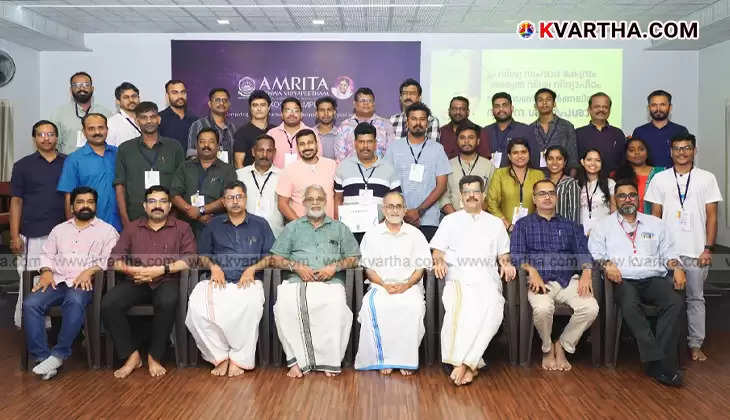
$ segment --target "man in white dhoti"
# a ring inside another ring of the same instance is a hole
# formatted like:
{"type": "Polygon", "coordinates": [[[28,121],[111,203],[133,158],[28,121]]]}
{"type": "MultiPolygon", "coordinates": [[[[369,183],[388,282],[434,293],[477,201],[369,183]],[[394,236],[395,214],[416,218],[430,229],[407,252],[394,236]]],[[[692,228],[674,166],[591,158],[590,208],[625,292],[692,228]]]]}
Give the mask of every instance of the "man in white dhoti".
{"type": "Polygon", "coordinates": [[[239,376],[247,369],[254,369],[258,328],[264,309],[264,292],[261,280],[254,279],[256,272],[268,266],[269,252],[274,242],[274,236],[266,220],[246,212],[246,187],[241,181],[235,181],[225,187],[223,198],[227,214],[215,216],[206,226],[198,239],[201,266],[211,270],[210,280],[204,280],[197,284],[190,297],[186,323],[204,359],[216,366],[210,373],[216,376],[239,376]]]}
{"type": "Polygon", "coordinates": [[[377,370],[386,375],[398,368],[403,376],[411,375],[418,367],[418,349],[425,332],[423,320],[425,313],[424,291],[421,280],[424,270],[430,267],[432,261],[428,243],[419,229],[403,222],[406,206],[403,196],[398,192],[390,192],[383,197],[383,210],[386,220],[367,232],[364,236],[361,245],[361,264],[366,270],[366,276],[371,285],[364,297],[358,319],[361,324],[359,344],[354,367],[359,370],[377,370]]]}
{"type": "Polygon", "coordinates": [[[334,376],[342,372],[340,367],[348,342],[352,324],[352,312],[347,306],[344,285],[344,270],[358,266],[360,250],[354,237],[346,225],[325,215],[326,198],[324,189],[318,185],[311,185],[305,189],[304,200],[306,215],[287,224],[271,250],[271,266],[292,272],[277,289],[278,298],[274,306],[274,315],[280,341],[286,354],[289,377],[298,378],[311,371],[324,371],[327,376],[334,376]]]}
{"type": "Polygon", "coordinates": [[[449,378],[457,385],[469,384],[478,373],[478,369],[485,365],[482,355],[502,322],[504,301],[500,276],[511,282],[517,273],[510,261],[509,250],[510,243],[505,227],[499,218],[482,211],[485,185],[482,177],[467,175],[460,180],[459,185],[464,209],[445,216],[430,244],[433,251],[435,276],[446,281],[442,298],[445,312],[441,333],[442,362],[455,366],[449,378]]]}

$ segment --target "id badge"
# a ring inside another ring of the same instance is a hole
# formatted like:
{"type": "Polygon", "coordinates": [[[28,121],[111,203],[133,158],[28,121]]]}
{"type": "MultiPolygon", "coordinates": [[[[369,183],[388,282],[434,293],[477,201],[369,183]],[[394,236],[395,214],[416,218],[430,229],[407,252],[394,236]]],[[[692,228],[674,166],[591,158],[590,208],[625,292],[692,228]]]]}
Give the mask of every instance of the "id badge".
{"type": "Polygon", "coordinates": [[[409,177],[409,181],[417,182],[419,183],[423,181],[423,174],[424,176],[425,166],[422,164],[418,164],[414,163],[410,165],[409,177]]]}
{"type": "Polygon", "coordinates": [[[540,165],[539,163],[540,168],[548,167],[547,166],[545,155],[545,150],[542,150],[540,153],[540,165]]]}
{"type": "Polygon", "coordinates": [[[502,157],[502,152],[493,152],[491,161],[493,165],[495,168],[499,168],[501,163],[502,157]]]}
{"type": "Polygon", "coordinates": [[[292,163],[296,162],[298,158],[296,153],[295,153],[290,152],[285,154],[284,158],[284,167],[288,166],[292,163]]]}
{"type": "Polygon", "coordinates": [[[205,201],[204,196],[196,192],[196,194],[191,195],[190,200],[191,206],[196,207],[201,207],[205,205],[205,201]]]}
{"type": "Polygon", "coordinates": [[[520,206],[515,207],[513,212],[512,223],[514,225],[520,219],[528,215],[528,209],[522,206],[522,205],[518,205],[520,206]]]}
{"type": "Polygon", "coordinates": [[[160,175],[159,171],[151,170],[147,171],[145,171],[145,189],[147,189],[153,186],[157,185],[161,185],[160,180],[160,175]]]}
{"type": "Polygon", "coordinates": [[[81,130],[77,130],[76,143],[76,147],[82,147],[86,144],[86,140],[85,136],[81,130]]]}
{"type": "Polygon", "coordinates": [[[683,210],[679,210],[677,215],[679,222],[681,230],[687,232],[691,232],[691,214],[689,211],[683,210]]]}
{"type": "Polygon", "coordinates": [[[373,190],[369,189],[360,189],[358,194],[359,202],[363,204],[367,204],[371,202],[372,202],[374,196],[373,195],[373,190]]]}
{"type": "Polygon", "coordinates": [[[218,151],[217,154],[217,158],[225,163],[229,163],[229,156],[227,151],[218,151]]]}

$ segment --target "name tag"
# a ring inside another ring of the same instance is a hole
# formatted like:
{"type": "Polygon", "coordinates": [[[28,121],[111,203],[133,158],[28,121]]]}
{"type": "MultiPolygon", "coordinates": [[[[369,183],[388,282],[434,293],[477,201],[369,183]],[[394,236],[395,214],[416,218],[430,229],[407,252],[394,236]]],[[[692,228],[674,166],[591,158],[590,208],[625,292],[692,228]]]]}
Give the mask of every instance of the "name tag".
{"type": "Polygon", "coordinates": [[[76,143],[76,147],[82,147],[86,144],[86,140],[85,136],[81,130],[77,130],[76,143]]]}
{"type": "Polygon", "coordinates": [[[681,230],[687,232],[691,232],[691,214],[689,211],[685,210],[679,210],[677,216],[680,226],[681,230]]]}
{"type": "Polygon", "coordinates": [[[288,166],[292,163],[296,162],[298,158],[296,153],[289,152],[284,155],[284,167],[288,166]]]}
{"type": "Polygon", "coordinates": [[[500,168],[500,166],[502,158],[502,152],[493,152],[491,161],[492,161],[493,166],[496,168],[500,168]]]}
{"type": "Polygon", "coordinates": [[[196,194],[191,195],[190,200],[191,205],[194,207],[200,207],[205,205],[205,201],[204,196],[196,192],[196,194]]]}
{"type": "Polygon", "coordinates": [[[522,205],[518,205],[520,206],[515,207],[513,212],[512,223],[514,225],[520,219],[528,215],[528,209],[522,206],[522,205]]]}
{"type": "Polygon", "coordinates": [[[145,171],[145,189],[147,189],[153,186],[157,185],[161,185],[160,179],[160,175],[159,171],[149,170],[150,171],[145,171]]]}
{"type": "Polygon", "coordinates": [[[218,151],[217,154],[217,158],[226,163],[229,163],[229,156],[227,151],[218,151]]]}
{"type": "Polygon", "coordinates": [[[346,204],[338,207],[338,213],[340,221],[346,225],[353,233],[365,232],[378,224],[378,217],[377,206],[374,201],[367,204],[360,203],[356,204],[346,204]]]}
{"type": "Polygon", "coordinates": [[[546,167],[547,166],[545,156],[545,150],[542,150],[540,153],[540,165],[539,163],[540,168],[546,167]]]}
{"type": "Polygon", "coordinates": [[[374,190],[368,189],[360,189],[359,192],[358,196],[359,202],[363,204],[367,204],[374,200],[373,191],[374,190]]]}
{"type": "Polygon", "coordinates": [[[422,182],[425,169],[425,166],[422,164],[418,164],[414,163],[410,165],[409,177],[409,181],[418,182],[422,182]]]}

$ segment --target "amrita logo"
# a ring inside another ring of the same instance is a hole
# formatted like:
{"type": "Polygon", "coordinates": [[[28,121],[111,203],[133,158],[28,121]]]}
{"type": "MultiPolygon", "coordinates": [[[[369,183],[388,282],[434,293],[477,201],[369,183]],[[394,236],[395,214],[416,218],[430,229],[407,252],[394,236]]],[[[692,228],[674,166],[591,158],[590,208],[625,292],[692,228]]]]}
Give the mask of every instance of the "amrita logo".
{"type": "Polygon", "coordinates": [[[524,39],[528,39],[533,35],[535,31],[535,27],[533,23],[529,21],[523,21],[519,23],[517,30],[518,34],[524,39]]]}
{"type": "Polygon", "coordinates": [[[248,97],[256,88],[256,80],[248,76],[245,76],[239,80],[238,85],[238,95],[241,97],[248,97]]]}

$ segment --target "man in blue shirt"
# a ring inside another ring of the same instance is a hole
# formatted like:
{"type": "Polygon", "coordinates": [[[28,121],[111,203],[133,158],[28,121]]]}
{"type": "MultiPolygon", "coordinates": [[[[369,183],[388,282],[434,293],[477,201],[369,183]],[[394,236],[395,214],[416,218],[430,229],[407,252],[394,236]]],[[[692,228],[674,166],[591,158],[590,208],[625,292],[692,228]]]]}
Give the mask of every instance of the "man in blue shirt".
{"type": "Polygon", "coordinates": [[[97,217],[110,224],[120,232],[122,228],[116,200],[116,195],[112,183],[115,177],[115,170],[117,147],[106,144],[106,139],[108,130],[106,117],[102,114],[96,113],[90,113],[83,118],[82,125],[87,143],[66,158],[57,188],[58,191],[65,193],[66,219],[71,218],[72,213],[70,199],[70,194],[76,187],[87,186],[97,191],[98,195],[97,204],[97,217]]]}
{"type": "MultiPolygon", "coordinates": [[[[514,108],[513,108],[511,95],[505,92],[497,92],[492,97],[492,113],[495,120],[495,123],[483,127],[481,137],[488,137],[490,141],[491,161],[495,168],[506,167],[509,163],[506,150],[507,145],[512,139],[521,138],[527,140],[530,144],[534,143],[534,132],[532,128],[525,124],[514,120],[512,116],[514,108]]],[[[539,150],[537,150],[531,156],[531,162],[534,167],[538,167],[539,159],[539,150]]]]}
{"type": "Polygon", "coordinates": [[[689,133],[687,128],[683,126],[670,121],[669,118],[672,108],[672,95],[664,90],[655,90],[648,95],[648,110],[651,118],[650,122],[634,129],[632,137],[644,140],[648,144],[649,159],[653,166],[671,167],[673,163],[670,154],[670,140],[677,135],[689,133]]]}

